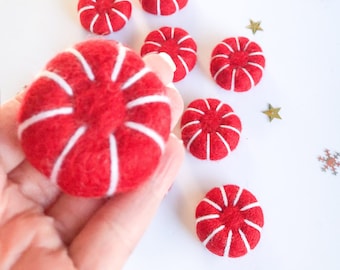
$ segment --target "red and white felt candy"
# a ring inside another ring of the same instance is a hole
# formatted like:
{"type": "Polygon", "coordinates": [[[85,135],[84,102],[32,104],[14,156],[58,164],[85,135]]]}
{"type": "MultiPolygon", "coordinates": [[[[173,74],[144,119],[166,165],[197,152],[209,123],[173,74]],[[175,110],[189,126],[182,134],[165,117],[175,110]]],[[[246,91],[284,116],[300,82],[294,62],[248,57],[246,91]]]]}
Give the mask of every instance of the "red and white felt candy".
{"type": "Polygon", "coordinates": [[[141,49],[141,55],[143,56],[149,53],[159,53],[163,52],[168,54],[172,59],[176,67],[174,75],[173,81],[176,82],[183,79],[194,67],[196,63],[197,59],[197,47],[196,43],[190,35],[183,29],[175,27],[161,27],[160,29],[150,32],[145,39],[144,43],[141,49]]]}
{"type": "Polygon", "coordinates": [[[154,171],[165,148],[165,144],[170,131],[170,112],[169,99],[165,94],[166,88],[160,80],[145,64],[139,55],[115,41],[103,40],[90,40],[78,44],[55,56],[46,66],[35,81],[29,86],[20,110],[18,132],[26,156],[33,166],[46,175],[65,192],[75,196],[94,197],[109,196],[117,192],[123,192],[133,189],[146,180],[154,171]]]}
{"type": "Polygon", "coordinates": [[[78,5],[78,12],[81,24],[85,29],[93,33],[101,35],[106,35],[119,30],[123,28],[130,18],[131,16],[132,7],[130,1],[120,0],[79,0],[78,5]]]}
{"type": "Polygon", "coordinates": [[[143,9],[148,12],[152,14],[159,15],[170,15],[175,13],[186,6],[188,1],[189,0],[140,0],[143,9]]]}
{"type": "Polygon", "coordinates": [[[218,85],[227,90],[238,92],[242,92],[247,91],[259,83],[263,73],[265,65],[265,58],[259,45],[245,37],[231,37],[233,38],[228,38],[219,43],[213,50],[210,66],[211,75],[218,85]]]}
{"type": "Polygon", "coordinates": [[[264,218],[262,210],[255,196],[250,192],[235,185],[227,185],[214,188],[208,192],[203,200],[198,205],[196,209],[196,232],[199,239],[208,250],[217,255],[231,257],[239,257],[245,255],[251,250],[255,248],[259,241],[261,236],[261,232],[264,225],[264,218]]]}
{"type": "Polygon", "coordinates": [[[199,159],[216,160],[222,159],[235,149],[239,141],[242,127],[239,117],[235,114],[230,106],[216,99],[209,98],[207,99],[197,99],[190,103],[183,114],[181,121],[181,134],[183,142],[186,147],[191,154],[199,159]]]}

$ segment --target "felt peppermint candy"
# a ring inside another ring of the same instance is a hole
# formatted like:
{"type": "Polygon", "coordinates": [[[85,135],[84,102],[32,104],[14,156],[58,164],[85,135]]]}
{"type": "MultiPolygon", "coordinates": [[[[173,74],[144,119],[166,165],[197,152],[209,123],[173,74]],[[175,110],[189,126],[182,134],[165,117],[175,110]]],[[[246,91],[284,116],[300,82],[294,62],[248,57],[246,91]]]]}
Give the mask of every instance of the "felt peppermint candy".
{"type": "Polygon", "coordinates": [[[137,187],[153,173],[165,148],[165,144],[170,131],[170,109],[168,97],[164,94],[166,88],[154,72],[149,69],[139,55],[115,41],[101,40],[90,40],[75,45],[54,57],[46,66],[35,81],[29,86],[20,110],[18,132],[26,156],[33,166],[46,175],[65,192],[77,196],[92,197],[109,196],[117,192],[125,192],[137,187]]]}
{"type": "Polygon", "coordinates": [[[181,135],[185,146],[192,155],[200,159],[215,160],[221,159],[227,156],[231,151],[235,149],[239,141],[242,127],[240,119],[234,112],[230,106],[216,99],[209,98],[207,99],[197,99],[190,103],[183,114],[181,121],[181,135]]]}
{"type": "Polygon", "coordinates": [[[259,83],[263,73],[265,65],[265,58],[259,45],[245,37],[231,37],[233,38],[228,38],[219,43],[213,50],[210,66],[211,75],[218,85],[227,90],[238,92],[242,92],[247,91],[259,83]]]}
{"type": "Polygon", "coordinates": [[[130,1],[118,0],[79,0],[78,5],[78,12],[81,24],[85,29],[93,33],[101,35],[106,35],[119,30],[123,28],[130,18],[131,16],[132,7],[130,1]]]}
{"type": "Polygon", "coordinates": [[[154,31],[150,32],[145,39],[144,43],[141,49],[141,55],[143,56],[150,53],[159,53],[163,52],[169,55],[172,59],[176,67],[173,80],[175,82],[182,80],[194,67],[196,63],[197,59],[197,47],[196,43],[190,35],[184,29],[175,27],[168,27],[166,26],[154,31]]]}
{"type": "Polygon", "coordinates": [[[201,202],[197,205],[196,212],[196,228],[197,236],[206,248],[213,253],[220,256],[235,257],[243,256],[256,247],[260,239],[262,229],[264,225],[264,218],[262,210],[255,196],[250,192],[235,185],[227,185],[220,187],[216,187],[209,191],[201,202]]]}
{"type": "Polygon", "coordinates": [[[185,7],[188,1],[189,0],[140,0],[143,9],[148,12],[152,14],[159,15],[169,15],[173,14],[177,12],[181,9],[185,7]]]}

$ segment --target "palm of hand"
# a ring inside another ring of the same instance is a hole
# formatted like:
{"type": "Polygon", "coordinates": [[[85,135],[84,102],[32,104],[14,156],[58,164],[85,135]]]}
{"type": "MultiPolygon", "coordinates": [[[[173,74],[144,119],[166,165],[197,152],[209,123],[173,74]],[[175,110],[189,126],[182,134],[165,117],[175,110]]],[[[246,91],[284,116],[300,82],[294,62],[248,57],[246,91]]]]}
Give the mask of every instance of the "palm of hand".
{"type": "Polygon", "coordinates": [[[130,205],[137,203],[139,195],[126,198],[122,196],[115,199],[90,199],[76,198],[62,194],[28,164],[25,161],[6,176],[2,169],[0,178],[3,185],[0,197],[0,209],[1,213],[0,234],[1,243],[0,252],[0,269],[99,269],[118,269],[124,263],[120,259],[126,257],[135,243],[134,237],[138,235],[139,231],[124,231],[123,223],[127,216],[121,215],[120,208],[128,208],[126,202],[132,199],[136,201],[130,205]],[[87,259],[91,253],[96,259],[99,254],[101,260],[87,259]],[[134,235],[129,240],[122,237],[128,233],[134,235]],[[113,244],[115,237],[121,240],[118,246],[113,244]],[[125,254],[118,251],[119,247],[125,250],[125,254]],[[119,259],[113,261],[113,254],[119,259]]]}

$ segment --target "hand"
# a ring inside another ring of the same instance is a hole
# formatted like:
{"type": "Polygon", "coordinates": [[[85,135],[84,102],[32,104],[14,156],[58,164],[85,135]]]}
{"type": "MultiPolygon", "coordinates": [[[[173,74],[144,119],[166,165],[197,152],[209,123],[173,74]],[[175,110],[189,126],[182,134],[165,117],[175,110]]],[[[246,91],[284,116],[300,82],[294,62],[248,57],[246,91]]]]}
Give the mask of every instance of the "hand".
{"type": "MultiPolygon", "coordinates": [[[[107,199],[89,199],[73,197],[62,193],[26,161],[17,138],[16,114],[20,106],[22,95],[19,96],[0,107],[0,270],[8,270],[25,269],[73,270],[77,269],[88,270],[121,269],[151,220],[163,198],[171,186],[183,159],[184,151],[181,142],[174,136],[170,136],[165,152],[155,173],[149,180],[137,189],[129,193],[116,195],[107,199]]],[[[157,72],[164,83],[168,83],[172,76],[168,65],[160,60],[159,56],[154,55],[144,59],[150,67],[157,67],[157,72]]],[[[168,95],[171,99],[173,127],[179,118],[183,108],[183,104],[180,96],[177,91],[168,87],[168,95]]]]}

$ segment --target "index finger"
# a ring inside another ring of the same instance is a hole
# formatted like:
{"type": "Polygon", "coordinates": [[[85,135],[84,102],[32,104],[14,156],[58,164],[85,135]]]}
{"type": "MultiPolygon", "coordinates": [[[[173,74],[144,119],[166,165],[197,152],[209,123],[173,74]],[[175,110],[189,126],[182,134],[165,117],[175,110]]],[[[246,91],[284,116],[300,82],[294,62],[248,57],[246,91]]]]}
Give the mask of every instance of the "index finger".
{"type": "Polygon", "coordinates": [[[14,98],[4,104],[0,106],[0,164],[5,172],[5,174],[9,172],[19,165],[25,158],[23,153],[21,149],[19,140],[17,136],[17,116],[23,97],[24,93],[20,93],[14,98]]]}

